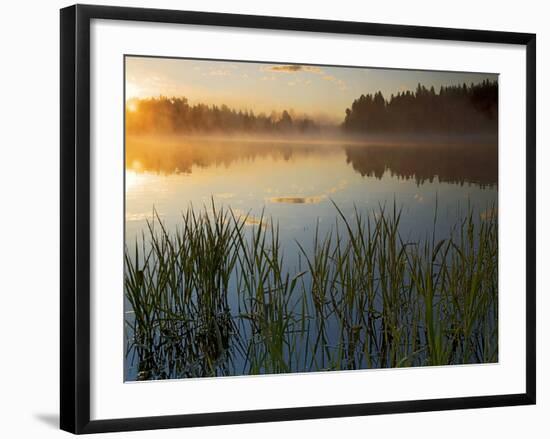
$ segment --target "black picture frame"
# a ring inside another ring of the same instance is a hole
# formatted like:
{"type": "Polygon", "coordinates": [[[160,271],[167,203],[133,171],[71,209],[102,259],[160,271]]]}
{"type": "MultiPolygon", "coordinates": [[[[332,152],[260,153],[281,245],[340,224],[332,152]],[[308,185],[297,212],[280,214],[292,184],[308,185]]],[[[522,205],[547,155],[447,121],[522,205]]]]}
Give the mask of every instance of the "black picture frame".
{"type": "Polygon", "coordinates": [[[536,404],[536,325],[535,304],[536,184],[535,165],[536,141],[536,34],[351,22],[291,18],[118,7],[75,5],[60,10],[60,138],[61,197],[60,324],[60,428],[77,434],[166,428],[356,416],[536,404]],[[526,47],[526,161],[527,165],[526,198],[526,358],[526,393],[485,396],[277,409],[97,420],[90,420],[90,131],[90,23],[91,19],[121,20],[283,30],[376,36],[512,44],[526,47]]]}

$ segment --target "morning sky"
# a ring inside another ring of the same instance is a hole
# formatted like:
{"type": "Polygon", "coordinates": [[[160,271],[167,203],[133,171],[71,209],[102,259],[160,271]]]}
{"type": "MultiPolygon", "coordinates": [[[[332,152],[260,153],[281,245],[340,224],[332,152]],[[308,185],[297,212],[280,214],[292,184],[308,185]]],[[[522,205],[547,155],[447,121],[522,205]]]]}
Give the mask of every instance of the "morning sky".
{"type": "Polygon", "coordinates": [[[191,60],[147,57],[126,57],[126,99],[163,96],[186,96],[191,104],[201,103],[218,105],[225,104],[232,108],[269,114],[273,111],[292,110],[299,114],[305,113],[317,119],[324,119],[334,122],[343,121],[345,111],[360,94],[374,93],[379,90],[388,98],[399,91],[414,90],[419,82],[429,88],[432,84],[438,92],[441,85],[478,83],[486,79],[496,80],[496,74],[444,72],[315,66],[191,60]]]}

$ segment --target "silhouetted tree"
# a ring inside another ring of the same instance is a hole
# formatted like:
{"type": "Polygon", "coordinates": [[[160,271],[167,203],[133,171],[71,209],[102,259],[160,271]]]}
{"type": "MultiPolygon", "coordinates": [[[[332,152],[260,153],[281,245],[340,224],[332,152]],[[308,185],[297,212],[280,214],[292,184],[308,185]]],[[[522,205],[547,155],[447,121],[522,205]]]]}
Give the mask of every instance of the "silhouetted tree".
{"type": "Polygon", "coordinates": [[[408,91],[392,94],[389,100],[385,99],[380,91],[373,94],[362,95],[353,102],[351,108],[346,109],[344,122],[342,126],[345,131],[371,133],[390,132],[413,133],[417,132],[440,133],[461,133],[496,132],[498,125],[498,82],[485,80],[478,84],[441,87],[437,95],[433,86],[428,89],[423,85],[418,84],[415,92],[408,91]]]}
{"type": "Polygon", "coordinates": [[[301,118],[297,117],[292,118],[289,112],[285,109],[279,117],[274,111],[269,117],[262,113],[255,115],[253,111],[230,109],[227,105],[215,106],[209,106],[201,103],[191,106],[185,97],[169,98],[160,95],[160,97],[134,100],[126,107],[126,128],[128,133],[136,134],[151,133],[183,133],[206,132],[248,132],[252,133],[265,132],[297,132],[301,133],[318,131],[319,127],[314,121],[306,117],[301,118]]]}

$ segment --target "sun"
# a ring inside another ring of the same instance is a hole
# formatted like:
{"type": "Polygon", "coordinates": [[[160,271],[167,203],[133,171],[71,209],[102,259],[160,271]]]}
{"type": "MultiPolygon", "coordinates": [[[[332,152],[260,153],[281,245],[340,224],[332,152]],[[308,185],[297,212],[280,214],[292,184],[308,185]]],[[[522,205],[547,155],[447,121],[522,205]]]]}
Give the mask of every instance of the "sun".
{"type": "Polygon", "coordinates": [[[132,100],[127,101],[126,106],[127,111],[132,112],[136,112],[138,109],[138,105],[135,99],[130,99],[132,100]]]}

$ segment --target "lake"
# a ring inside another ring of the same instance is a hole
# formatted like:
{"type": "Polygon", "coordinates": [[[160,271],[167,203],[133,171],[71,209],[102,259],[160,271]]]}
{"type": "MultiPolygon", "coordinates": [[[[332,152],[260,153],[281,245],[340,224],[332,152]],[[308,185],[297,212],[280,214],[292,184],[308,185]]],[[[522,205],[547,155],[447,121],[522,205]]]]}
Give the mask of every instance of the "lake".
{"type": "MultiPolygon", "coordinates": [[[[126,244],[130,250],[140,240],[155,210],[169,234],[175,232],[182,222],[182,213],[190,209],[212,213],[216,209],[228,208],[243,221],[245,235],[252,236],[260,223],[267,228],[277,227],[285,269],[293,276],[307,269],[303,253],[314,253],[316,246],[315,235],[323,237],[345,228],[342,217],[352,218],[357,211],[374,221],[382,210],[393,212],[394,206],[401,214],[398,230],[403,242],[417,242],[428,238],[435,241],[447,239],[463,218],[471,212],[473,224],[477,224],[495,213],[498,207],[498,148],[495,140],[480,138],[374,138],[370,139],[270,138],[225,137],[129,136],[126,140],[126,244]]],[[[247,367],[243,358],[234,361],[223,374],[242,374],[247,367]]],[[[332,321],[327,344],[338,345],[339,325],[332,321]]],[[[126,378],[132,380],[138,378],[139,366],[128,359],[126,378]]],[[[232,315],[236,314],[238,298],[233,297],[228,300],[232,315]]],[[[365,360],[357,362],[353,367],[380,367],[365,360]]],[[[270,370],[248,368],[248,373],[266,373],[270,370]]],[[[186,374],[170,373],[165,377],[178,378],[186,374]]],[[[126,302],[127,316],[133,313],[132,307],[126,302]]],[[[315,337],[307,335],[308,343],[315,343],[315,337]]],[[[304,313],[299,305],[295,313],[304,313]]],[[[299,366],[289,371],[302,371],[299,366]]],[[[325,370],[320,365],[313,370],[325,370]]]]}
{"type": "Polygon", "coordinates": [[[432,231],[436,201],[438,205],[437,232],[445,235],[455,223],[457,216],[471,206],[480,214],[498,206],[498,149],[495,143],[439,144],[433,140],[425,144],[361,143],[318,142],[305,140],[285,141],[193,139],[167,137],[153,138],[128,139],[126,167],[126,242],[132,242],[145,226],[146,218],[152,219],[153,206],[169,228],[180,223],[182,212],[192,205],[196,208],[210,207],[212,203],[228,206],[238,215],[248,215],[248,225],[254,225],[262,215],[279,225],[288,252],[293,253],[292,242],[310,234],[318,224],[323,228],[331,228],[338,215],[333,202],[348,215],[356,208],[372,212],[380,206],[392,207],[394,202],[404,210],[402,233],[416,235],[432,231]]]}

